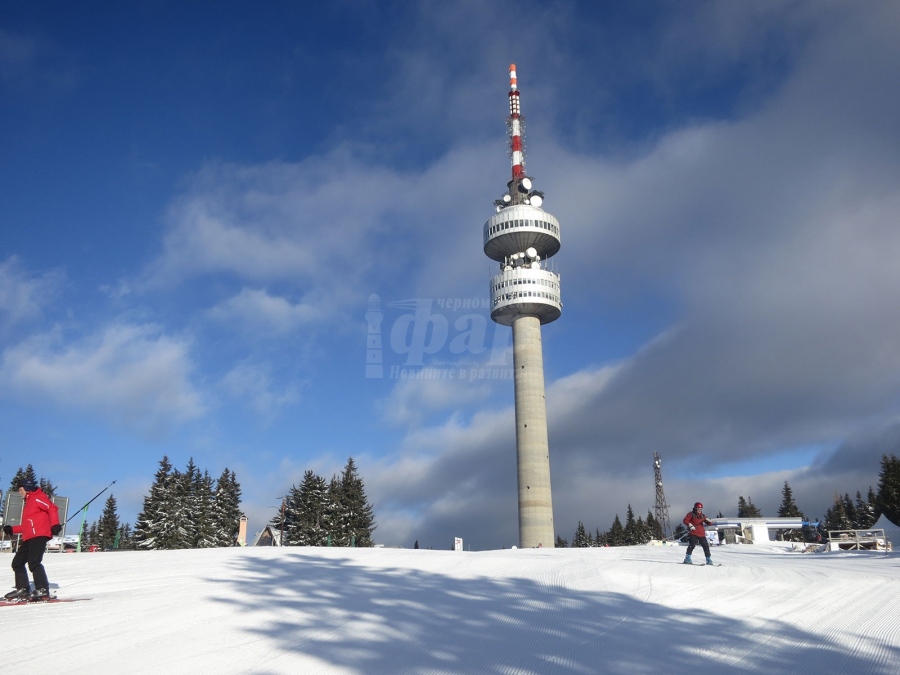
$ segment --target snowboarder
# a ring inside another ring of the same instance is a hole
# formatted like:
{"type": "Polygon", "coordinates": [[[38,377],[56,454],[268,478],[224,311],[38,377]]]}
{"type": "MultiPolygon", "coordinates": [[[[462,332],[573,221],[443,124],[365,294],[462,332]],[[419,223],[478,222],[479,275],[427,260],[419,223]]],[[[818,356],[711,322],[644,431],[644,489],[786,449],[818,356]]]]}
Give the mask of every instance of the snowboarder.
{"type": "Polygon", "coordinates": [[[699,543],[703,549],[706,557],[706,565],[712,565],[709,543],[707,539],[704,526],[714,523],[703,514],[703,504],[700,502],[696,502],[692,511],[687,514],[683,520],[684,525],[688,527],[690,533],[689,538],[689,544],[683,564],[692,564],[691,556],[696,545],[699,543]]]}
{"type": "Polygon", "coordinates": [[[61,527],[59,521],[58,508],[33,480],[26,480],[20,484],[18,490],[24,501],[21,524],[13,526],[5,525],[2,530],[11,537],[15,534],[20,534],[22,539],[14,556],[11,565],[14,571],[16,590],[6,594],[5,599],[16,600],[30,599],[41,600],[49,598],[49,584],[46,572],[42,564],[42,559],[50,538],[59,534],[61,527]],[[31,572],[34,582],[34,591],[30,594],[28,575],[25,569],[26,562],[31,572]]]}

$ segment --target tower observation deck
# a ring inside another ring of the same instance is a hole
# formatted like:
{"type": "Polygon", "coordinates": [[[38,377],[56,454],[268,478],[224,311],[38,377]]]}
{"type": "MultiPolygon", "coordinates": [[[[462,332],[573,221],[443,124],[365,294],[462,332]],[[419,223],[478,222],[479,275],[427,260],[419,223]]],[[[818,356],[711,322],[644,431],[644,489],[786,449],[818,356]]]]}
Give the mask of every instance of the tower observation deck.
{"type": "Polygon", "coordinates": [[[548,260],[560,250],[560,225],[556,218],[542,209],[544,193],[533,189],[533,180],[525,173],[524,120],[521,114],[515,65],[510,65],[509,113],[507,120],[512,168],[512,176],[502,197],[495,201],[495,213],[483,226],[483,253],[499,264],[499,271],[490,279],[491,319],[500,324],[513,327],[513,337],[519,518],[519,540],[522,547],[553,547],[556,541],[553,522],[541,333],[541,325],[554,321],[561,316],[560,278],[548,260]]]}

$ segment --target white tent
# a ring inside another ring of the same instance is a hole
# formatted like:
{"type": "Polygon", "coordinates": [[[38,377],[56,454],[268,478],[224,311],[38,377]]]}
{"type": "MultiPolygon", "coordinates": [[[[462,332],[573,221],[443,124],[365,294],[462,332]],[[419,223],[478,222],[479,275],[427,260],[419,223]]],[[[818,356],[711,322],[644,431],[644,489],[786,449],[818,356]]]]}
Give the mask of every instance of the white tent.
{"type": "Polygon", "coordinates": [[[872,529],[880,529],[884,530],[886,536],[893,546],[900,546],[900,528],[891,521],[882,513],[877,522],[872,527],[872,529]]]}

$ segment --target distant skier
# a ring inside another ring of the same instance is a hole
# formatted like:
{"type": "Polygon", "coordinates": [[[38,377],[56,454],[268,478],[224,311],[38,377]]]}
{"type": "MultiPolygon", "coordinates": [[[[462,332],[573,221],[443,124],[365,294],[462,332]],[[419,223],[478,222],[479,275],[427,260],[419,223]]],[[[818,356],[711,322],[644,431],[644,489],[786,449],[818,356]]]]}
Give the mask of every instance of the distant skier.
{"type": "Polygon", "coordinates": [[[711,565],[712,561],[710,552],[709,543],[707,539],[704,526],[712,524],[713,521],[707,518],[703,512],[703,503],[696,502],[692,511],[687,514],[683,520],[684,525],[687,526],[690,532],[689,539],[689,544],[683,564],[692,564],[691,556],[696,545],[699,543],[703,549],[706,557],[706,564],[711,565]]]}
{"type": "Polygon", "coordinates": [[[61,531],[57,506],[37,485],[33,480],[24,480],[17,489],[24,500],[21,524],[16,526],[4,525],[3,530],[10,538],[15,534],[21,534],[22,538],[11,565],[14,570],[16,589],[5,595],[5,599],[44,599],[49,597],[49,584],[46,572],[42,564],[42,559],[50,538],[61,531]],[[32,574],[35,588],[30,595],[28,575],[25,569],[26,563],[32,574]]]}

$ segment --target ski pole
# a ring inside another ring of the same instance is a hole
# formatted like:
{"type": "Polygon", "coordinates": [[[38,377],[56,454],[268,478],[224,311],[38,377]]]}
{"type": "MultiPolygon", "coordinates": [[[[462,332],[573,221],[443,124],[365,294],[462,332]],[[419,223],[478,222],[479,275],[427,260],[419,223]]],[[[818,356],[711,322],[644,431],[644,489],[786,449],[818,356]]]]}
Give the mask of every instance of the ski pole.
{"type": "MultiPolygon", "coordinates": [[[[84,510],[86,515],[86,510],[90,503],[91,503],[95,500],[114,484],[117,482],[114,480],[90,500],[79,509],[78,511],[84,510]]],[[[65,524],[67,524],[73,519],[77,516],[77,511],[76,514],[71,517],[67,520],[65,524]]]]}

